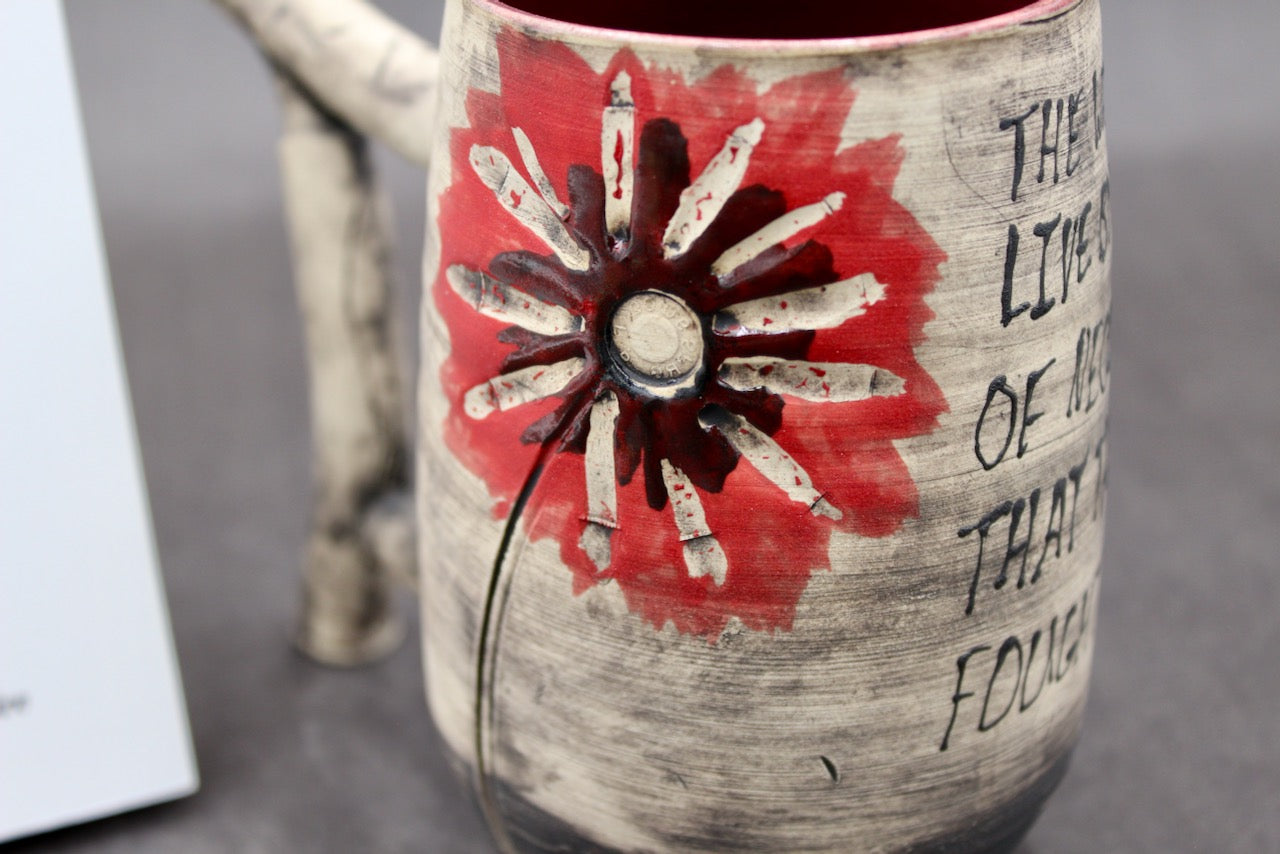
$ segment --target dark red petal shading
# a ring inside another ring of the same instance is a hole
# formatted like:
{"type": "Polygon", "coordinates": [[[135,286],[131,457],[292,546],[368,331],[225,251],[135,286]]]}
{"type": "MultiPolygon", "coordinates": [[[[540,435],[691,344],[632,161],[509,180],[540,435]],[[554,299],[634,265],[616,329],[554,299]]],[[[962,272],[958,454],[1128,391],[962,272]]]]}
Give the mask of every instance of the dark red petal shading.
{"type": "Polygon", "coordinates": [[[564,267],[554,255],[522,250],[498,254],[473,268],[487,272],[495,278],[522,292],[554,305],[564,307],[577,314],[582,313],[584,293],[581,279],[564,267]]]}
{"type": "Polygon", "coordinates": [[[680,195],[690,182],[690,164],[688,159],[686,138],[679,125],[667,118],[658,118],[645,122],[639,139],[635,170],[633,205],[631,225],[633,251],[657,256],[661,254],[662,238],[670,218],[678,208],[680,195]]]}
{"type": "MultiPolygon", "coordinates": [[[[836,271],[831,250],[826,246],[814,241],[807,241],[797,246],[777,249],[762,254],[749,265],[753,274],[736,276],[731,284],[719,291],[712,305],[714,309],[721,309],[746,300],[786,293],[835,282],[842,278],[836,271]]],[[[850,278],[857,273],[849,273],[850,278]]]]}
{"type": "Polygon", "coordinates": [[[508,355],[501,364],[503,373],[537,365],[548,365],[574,357],[586,355],[591,345],[584,335],[570,335],[554,337],[546,337],[529,332],[518,327],[508,327],[499,334],[498,341],[515,345],[518,349],[508,355]]]}
{"type": "Polygon", "coordinates": [[[726,250],[786,213],[788,206],[783,192],[757,185],[737,190],[727,199],[721,211],[704,232],[673,265],[678,278],[688,283],[690,304],[701,313],[709,313],[722,304],[720,299],[725,290],[709,272],[712,264],[726,250]]]}

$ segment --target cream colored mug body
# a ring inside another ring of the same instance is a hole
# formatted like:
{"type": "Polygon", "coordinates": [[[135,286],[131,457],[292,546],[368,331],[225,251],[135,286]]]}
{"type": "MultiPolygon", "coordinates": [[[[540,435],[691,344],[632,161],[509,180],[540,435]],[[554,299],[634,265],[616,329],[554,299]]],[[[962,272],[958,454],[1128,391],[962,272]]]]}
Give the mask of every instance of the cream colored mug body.
{"type": "Polygon", "coordinates": [[[1093,649],[1105,489],[1111,239],[1098,0],[988,4],[993,17],[961,22],[939,2],[904,14],[914,33],[845,37],[841,12],[822,20],[778,3],[618,9],[530,0],[525,12],[488,0],[449,0],[443,29],[439,115],[431,166],[420,385],[418,507],[428,699],[443,740],[473,786],[502,848],[520,851],[980,851],[1012,848],[1062,773],[1080,726],[1093,649]],[[683,27],[694,35],[660,36],[637,31],[683,27]],[[580,19],[553,21],[557,4],[580,19]]]}

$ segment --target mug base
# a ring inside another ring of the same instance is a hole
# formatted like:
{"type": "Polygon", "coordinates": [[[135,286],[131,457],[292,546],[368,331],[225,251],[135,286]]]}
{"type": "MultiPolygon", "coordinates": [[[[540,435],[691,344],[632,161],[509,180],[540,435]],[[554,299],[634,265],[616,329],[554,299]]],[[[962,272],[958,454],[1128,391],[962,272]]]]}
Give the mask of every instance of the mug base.
{"type": "MultiPolygon", "coordinates": [[[[1068,749],[1019,794],[1002,805],[976,817],[964,827],[941,837],[903,849],[910,854],[1011,854],[1022,841],[1038,817],[1045,802],[1065,775],[1074,747],[1068,749]]],[[[534,805],[513,789],[495,780],[492,791],[505,822],[508,838],[516,854],[624,854],[621,850],[597,843],[569,824],[534,805]]]]}

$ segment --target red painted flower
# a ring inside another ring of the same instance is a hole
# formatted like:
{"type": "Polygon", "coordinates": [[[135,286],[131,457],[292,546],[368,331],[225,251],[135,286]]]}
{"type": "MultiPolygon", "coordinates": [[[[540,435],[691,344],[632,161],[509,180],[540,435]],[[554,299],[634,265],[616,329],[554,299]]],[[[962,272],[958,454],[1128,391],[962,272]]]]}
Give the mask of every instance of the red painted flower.
{"type": "Polygon", "coordinates": [[[453,132],[453,184],[441,199],[440,226],[446,256],[435,291],[436,304],[450,329],[453,349],[442,375],[452,406],[445,432],[450,448],[487,483],[505,513],[515,499],[533,538],[555,536],[579,591],[604,579],[617,580],[632,608],[654,623],[715,638],[734,618],[753,629],[788,628],[811,571],[828,566],[828,540],[835,529],[882,537],[916,512],[916,490],[891,441],[930,431],[945,403],[912,353],[929,315],[922,298],[936,280],[941,251],[890,194],[901,156],[896,138],[837,151],[854,95],[838,70],[787,80],[758,95],[755,83],[726,66],[692,87],[674,74],[649,71],[625,51],[600,75],[565,48],[505,33],[501,40],[502,94],[470,93],[471,127],[453,132]],[[556,91],[556,122],[540,117],[543,91],[556,91]]]}

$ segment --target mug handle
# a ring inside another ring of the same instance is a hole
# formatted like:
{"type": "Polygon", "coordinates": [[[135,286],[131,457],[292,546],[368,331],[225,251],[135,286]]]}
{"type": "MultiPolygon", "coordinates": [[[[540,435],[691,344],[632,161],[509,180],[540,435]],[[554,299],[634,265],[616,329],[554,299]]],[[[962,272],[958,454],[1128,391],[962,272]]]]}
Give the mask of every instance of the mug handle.
{"type": "Polygon", "coordinates": [[[297,298],[304,324],[310,389],[314,494],[305,558],[302,614],[295,644],[320,663],[349,667],[379,658],[398,646],[404,632],[392,600],[395,577],[412,581],[416,565],[410,441],[406,428],[407,401],[392,335],[390,288],[390,231],[385,202],[376,184],[366,138],[378,140],[425,169],[428,162],[435,118],[439,55],[428,43],[361,0],[215,0],[244,26],[275,69],[283,112],[279,155],[297,298]]]}

